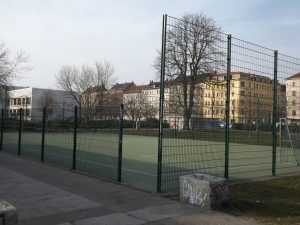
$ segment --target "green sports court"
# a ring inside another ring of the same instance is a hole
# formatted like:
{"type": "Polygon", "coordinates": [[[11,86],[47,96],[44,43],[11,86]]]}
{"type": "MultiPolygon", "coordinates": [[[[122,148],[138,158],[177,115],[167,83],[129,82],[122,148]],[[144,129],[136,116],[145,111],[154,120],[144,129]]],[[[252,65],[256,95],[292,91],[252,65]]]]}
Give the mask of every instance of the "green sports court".
{"type": "MultiPolygon", "coordinates": [[[[167,137],[163,139],[161,180],[162,190],[167,191],[176,189],[179,184],[178,179],[180,175],[196,172],[206,173],[220,176],[224,176],[225,148],[224,142],[220,141],[213,141],[214,137],[202,137],[186,138],[180,137],[167,137]]],[[[129,135],[125,133],[123,136],[122,149],[122,182],[139,189],[150,191],[156,191],[157,186],[158,150],[158,136],[129,135]]],[[[119,135],[116,133],[101,131],[90,132],[78,130],[77,134],[76,161],[76,170],[89,174],[116,180],[118,175],[118,161],[119,135]]],[[[272,175],[272,145],[236,143],[230,143],[229,160],[229,180],[234,181],[238,181],[246,179],[263,177],[272,175]]],[[[53,164],[70,169],[72,168],[73,156],[73,131],[60,131],[58,132],[45,132],[44,155],[44,161],[53,164]]],[[[41,160],[41,154],[42,136],[41,132],[21,131],[20,155],[26,157],[36,160],[41,160]]],[[[277,147],[276,174],[282,174],[300,172],[300,166],[297,165],[297,157],[299,157],[299,153],[295,153],[293,149],[287,146],[282,148],[277,147]]],[[[3,133],[3,151],[9,153],[14,154],[18,154],[18,148],[19,132],[10,131],[3,133]]],[[[243,143],[240,134],[235,139],[240,138],[243,143]]]]}

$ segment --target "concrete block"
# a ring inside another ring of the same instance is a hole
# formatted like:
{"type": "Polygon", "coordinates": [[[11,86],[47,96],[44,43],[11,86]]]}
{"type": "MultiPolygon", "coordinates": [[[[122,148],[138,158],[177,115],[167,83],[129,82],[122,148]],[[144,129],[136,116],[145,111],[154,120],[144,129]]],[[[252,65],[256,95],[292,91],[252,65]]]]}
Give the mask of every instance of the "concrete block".
{"type": "Polygon", "coordinates": [[[180,200],[184,202],[205,208],[210,208],[215,205],[221,205],[227,202],[229,198],[228,182],[225,178],[221,178],[204,174],[196,173],[195,174],[180,176],[180,200]]]}
{"type": "Polygon", "coordinates": [[[0,221],[1,221],[3,225],[14,225],[18,224],[18,214],[16,208],[12,205],[5,201],[0,199],[0,221]]]}

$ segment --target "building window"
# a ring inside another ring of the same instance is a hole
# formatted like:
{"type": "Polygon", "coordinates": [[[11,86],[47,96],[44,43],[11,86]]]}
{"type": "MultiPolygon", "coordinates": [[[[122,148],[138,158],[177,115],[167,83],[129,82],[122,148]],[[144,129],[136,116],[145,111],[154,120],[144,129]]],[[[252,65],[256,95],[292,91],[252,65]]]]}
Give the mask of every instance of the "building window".
{"type": "Polygon", "coordinates": [[[241,83],[241,87],[245,87],[245,82],[243,80],[241,83]]]}
{"type": "Polygon", "coordinates": [[[296,110],[292,110],[292,116],[296,116],[296,110]]]}
{"type": "Polygon", "coordinates": [[[241,91],[240,94],[241,96],[245,96],[245,92],[243,91],[241,91]]]}
{"type": "Polygon", "coordinates": [[[296,96],[296,91],[292,91],[292,96],[296,96]]]}
{"type": "Polygon", "coordinates": [[[294,99],[292,102],[293,107],[294,106],[296,105],[296,101],[294,99]]]}
{"type": "Polygon", "coordinates": [[[293,81],[292,86],[295,87],[295,82],[294,83],[293,81]]]}
{"type": "Polygon", "coordinates": [[[26,112],[25,116],[29,117],[30,115],[30,109],[26,109],[25,112],[26,112]]]}

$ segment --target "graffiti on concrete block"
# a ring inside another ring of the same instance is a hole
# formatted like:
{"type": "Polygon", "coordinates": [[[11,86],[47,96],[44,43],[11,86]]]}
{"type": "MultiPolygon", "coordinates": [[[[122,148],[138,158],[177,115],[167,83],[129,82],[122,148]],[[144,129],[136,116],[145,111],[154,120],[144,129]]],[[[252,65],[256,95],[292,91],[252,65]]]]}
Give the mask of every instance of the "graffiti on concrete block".
{"type": "Polygon", "coordinates": [[[206,202],[208,197],[208,193],[204,193],[193,183],[187,181],[189,180],[185,180],[183,183],[183,193],[182,193],[184,198],[188,200],[191,204],[197,205],[204,206],[206,202]]]}

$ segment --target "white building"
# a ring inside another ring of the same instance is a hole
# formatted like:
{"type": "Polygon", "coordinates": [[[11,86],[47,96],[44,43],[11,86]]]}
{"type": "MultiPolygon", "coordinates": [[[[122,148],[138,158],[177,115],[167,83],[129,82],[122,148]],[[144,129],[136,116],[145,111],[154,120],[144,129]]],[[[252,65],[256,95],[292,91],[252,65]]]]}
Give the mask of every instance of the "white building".
{"type": "Polygon", "coordinates": [[[22,108],[24,113],[23,112],[24,119],[32,121],[42,121],[42,115],[43,107],[47,108],[48,115],[48,119],[66,119],[69,117],[73,116],[74,110],[76,103],[74,99],[70,97],[66,91],[49,89],[31,88],[21,88],[23,89],[12,90],[8,92],[9,99],[9,103],[8,108],[10,116],[18,116],[20,108],[22,108]]]}
{"type": "Polygon", "coordinates": [[[296,123],[300,123],[300,73],[298,73],[286,79],[286,98],[287,102],[286,103],[287,113],[287,117],[290,122],[296,123]]]}

